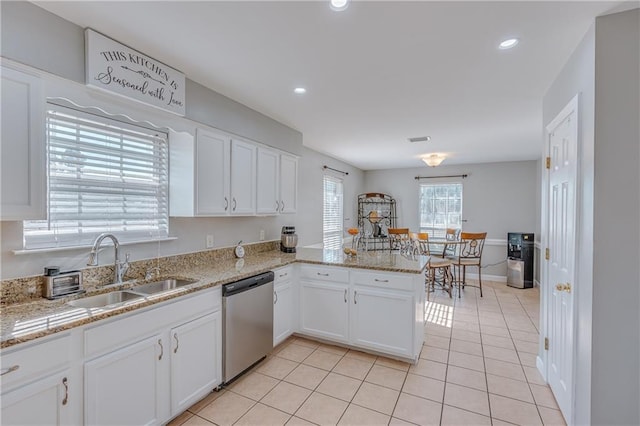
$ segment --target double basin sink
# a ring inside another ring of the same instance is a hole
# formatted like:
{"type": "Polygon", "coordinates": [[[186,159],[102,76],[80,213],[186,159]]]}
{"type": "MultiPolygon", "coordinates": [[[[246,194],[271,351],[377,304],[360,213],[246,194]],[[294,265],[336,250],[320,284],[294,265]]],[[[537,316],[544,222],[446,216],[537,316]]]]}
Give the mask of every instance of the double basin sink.
{"type": "Polygon", "coordinates": [[[83,298],[67,302],[71,306],[82,308],[110,308],[119,306],[129,302],[136,301],[148,296],[176,289],[195,283],[197,280],[169,278],[164,280],[138,285],[129,290],[122,290],[83,298]]]}

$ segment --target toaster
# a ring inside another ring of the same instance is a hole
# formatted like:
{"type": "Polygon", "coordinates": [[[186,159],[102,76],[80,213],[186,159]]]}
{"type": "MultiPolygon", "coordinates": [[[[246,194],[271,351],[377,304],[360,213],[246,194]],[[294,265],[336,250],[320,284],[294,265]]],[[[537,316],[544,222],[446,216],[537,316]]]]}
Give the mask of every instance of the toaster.
{"type": "Polygon", "coordinates": [[[45,285],[44,289],[46,298],[53,299],[64,296],[77,293],[84,292],[83,286],[82,273],[81,271],[71,271],[62,273],[54,275],[45,276],[45,285]]]}

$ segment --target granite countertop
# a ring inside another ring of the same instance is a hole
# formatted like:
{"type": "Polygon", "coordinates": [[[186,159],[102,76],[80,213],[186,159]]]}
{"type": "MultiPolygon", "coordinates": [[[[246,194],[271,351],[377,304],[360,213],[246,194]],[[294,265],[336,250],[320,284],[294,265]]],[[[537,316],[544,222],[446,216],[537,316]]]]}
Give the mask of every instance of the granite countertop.
{"type": "Polygon", "coordinates": [[[30,302],[3,306],[0,312],[0,348],[4,349],[17,344],[73,328],[172,299],[194,292],[228,283],[297,262],[407,273],[422,273],[429,259],[423,256],[413,258],[387,252],[359,252],[357,256],[349,257],[339,250],[330,250],[303,248],[298,248],[298,254],[286,254],[276,250],[253,254],[243,259],[224,260],[205,266],[191,267],[171,275],[174,277],[196,280],[195,283],[169,291],[156,294],[119,306],[102,308],[79,308],[66,304],[71,300],[111,291],[127,289],[145,282],[141,280],[130,281],[119,285],[112,285],[81,295],[54,300],[40,299],[30,302]]]}

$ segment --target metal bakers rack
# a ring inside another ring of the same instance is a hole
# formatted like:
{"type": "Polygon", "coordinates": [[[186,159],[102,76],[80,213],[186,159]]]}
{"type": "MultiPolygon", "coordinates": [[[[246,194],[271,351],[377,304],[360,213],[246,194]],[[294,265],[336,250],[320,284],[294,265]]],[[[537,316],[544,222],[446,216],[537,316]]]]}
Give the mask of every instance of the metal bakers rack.
{"type": "Polygon", "coordinates": [[[382,250],[389,249],[388,228],[396,228],[396,202],[394,198],[389,195],[380,193],[366,193],[358,195],[358,227],[360,231],[359,247],[369,250],[382,250]]]}

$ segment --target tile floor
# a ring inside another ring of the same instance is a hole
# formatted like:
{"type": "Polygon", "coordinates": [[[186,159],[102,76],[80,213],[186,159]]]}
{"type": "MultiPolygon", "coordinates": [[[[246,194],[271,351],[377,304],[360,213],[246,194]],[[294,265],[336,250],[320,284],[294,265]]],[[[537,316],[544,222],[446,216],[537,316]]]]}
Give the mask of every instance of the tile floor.
{"type": "Polygon", "coordinates": [[[269,357],[240,379],[221,391],[212,393],[170,423],[174,425],[316,425],[339,424],[368,425],[502,425],[509,424],[532,425],[565,425],[564,421],[551,392],[535,368],[538,337],[539,293],[537,289],[518,290],[507,287],[504,283],[489,283],[483,287],[484,298],[480,298],[478,290],[468,287],[461,298],[450,299],[446,293],[438,291],[432,294],[426,308],[425,343],[418,363],[414,365],[296,337],[292,337],[277,347],[269,357]]]}

